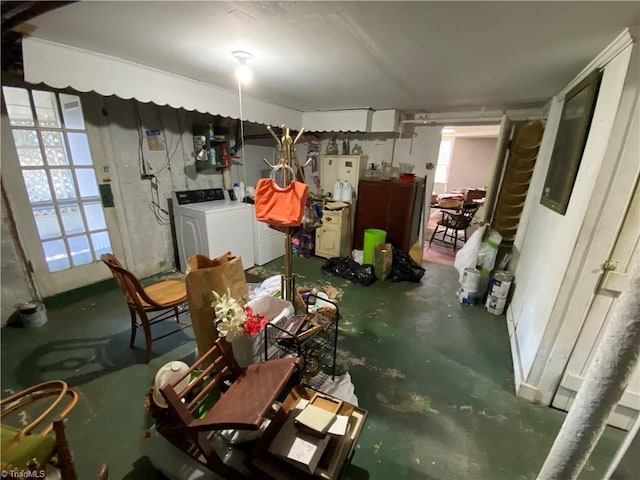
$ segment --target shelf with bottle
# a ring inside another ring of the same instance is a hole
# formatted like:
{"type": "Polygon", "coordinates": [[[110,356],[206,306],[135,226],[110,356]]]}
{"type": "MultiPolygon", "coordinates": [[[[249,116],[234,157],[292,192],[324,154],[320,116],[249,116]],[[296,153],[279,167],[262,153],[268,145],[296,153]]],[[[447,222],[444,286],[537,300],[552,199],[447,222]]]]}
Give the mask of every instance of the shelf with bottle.
{"type": "Polygon", "coordinates": [[[193,132],[194,147],[196,154],[196,172],[203,172],[209,170],[216,170],[218,171],[226,169],[231,165],[230,157],[227,151],[227,137],[228,129],[223,127],[214,127],[211,123],[207,125],[193,125],[193,132]]]}

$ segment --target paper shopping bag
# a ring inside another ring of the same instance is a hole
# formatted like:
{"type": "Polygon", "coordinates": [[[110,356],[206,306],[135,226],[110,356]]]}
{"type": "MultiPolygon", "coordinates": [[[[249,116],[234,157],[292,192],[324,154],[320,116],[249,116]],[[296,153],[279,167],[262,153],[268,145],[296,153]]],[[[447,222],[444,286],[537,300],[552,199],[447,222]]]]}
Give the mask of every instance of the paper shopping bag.
{"type": "Polygon", "coordinates": [[[375,276],[380,280],[385,280],[390,275],[392,267],[393,259],[392,247],[390,243],[382,244],[375,245],[373,249],[374,269],[375,276]]]}
{"type": "Polygon", "coordinates": [[[214,300],[212,290],[222,296],[229,289],[232,297],[236,299],[243,304],[248,300],[248,290],[241,258],[233,255],[230,251],[216,258],[211,259],[203,255],[195,255],[188,258],[186,280],[187,300],[199,355],[206,353],[213,345],[217,337],[214,314],[211,304],[214,300]]]}

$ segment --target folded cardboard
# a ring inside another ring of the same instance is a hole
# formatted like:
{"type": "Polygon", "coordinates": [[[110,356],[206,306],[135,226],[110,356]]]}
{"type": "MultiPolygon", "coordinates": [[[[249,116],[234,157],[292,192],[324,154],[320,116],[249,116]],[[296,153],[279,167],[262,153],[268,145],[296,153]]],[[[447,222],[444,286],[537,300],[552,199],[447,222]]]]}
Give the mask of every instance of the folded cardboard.
{"type": "Polygon", "coordinates": [[[269,446],[268,451],[272,454],[277,456],[308,473],[313,474],[322,456],[331,437],[327,434],[322,438],[316,437],[299,431],[294,425],[295,419],[307,404],[307,400],[300,400],[300,402],[290,413],[287,419],[269,446]]]}

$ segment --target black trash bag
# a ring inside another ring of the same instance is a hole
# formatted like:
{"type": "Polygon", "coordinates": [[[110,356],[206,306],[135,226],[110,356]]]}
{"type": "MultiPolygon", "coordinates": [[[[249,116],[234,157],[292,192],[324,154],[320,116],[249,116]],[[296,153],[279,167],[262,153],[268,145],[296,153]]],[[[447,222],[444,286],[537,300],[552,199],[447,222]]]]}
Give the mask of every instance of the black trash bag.
{"type": "Polygon", "coordinates": [[[409,254],[395,248],[393,248],[393,253],[392,270],[389,278],[394,282],[406,281],[415,282],[420,282],[422,277],[424,276],[425,270],[412,259],[409,254]]]}
{"type": "Polygon", "coordinates": [[[334,257],[327,260],[321,268],[322,272],[326,274],[343,278],[350,280],[354,284],[362,286],[367,286],[373,283],[376,278],[374,274],[373,265],[361,265],[350,258],[334,257]]]}

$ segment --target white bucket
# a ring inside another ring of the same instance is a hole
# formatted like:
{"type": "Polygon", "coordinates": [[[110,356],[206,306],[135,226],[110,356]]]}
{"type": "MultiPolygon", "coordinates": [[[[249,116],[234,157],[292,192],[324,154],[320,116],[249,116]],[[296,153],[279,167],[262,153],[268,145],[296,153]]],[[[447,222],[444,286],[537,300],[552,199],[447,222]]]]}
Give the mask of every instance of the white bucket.
{"type": "Polygon", "coordinates": [[[486,302],[485,306],[487,311],[495,315],[501,315],[504,311],[505,306],[507,301],[506,297],[502,298],[491,295],[489,295],[486,302]]]}
{"type": "Polygon", "coordinates": [[[461,282],[461,286],[457,292],[457,298],[462,305],[474,305],[476,302],[478,289],[482,272],[475,268],[465,268],[461,282]]]}
{"type": "Polygon", "coordinates": [[[472,290],[463,286],[458,290],[457,295],[459,302],[463,305],[474,305],[476,301],[477,297],[477,290],[472,290]]]}
{"type": "Polygon", "coordinates": [[[20,320],[25,328],[39,327],[47,323],[47,319],[46,310],[43,303],[38,302],[33,302],[29,303],[20,304],[18,308],[20,315],[20,320]]]}
{"type": "Polygon", "coordinates": [[[490,281],[488,289],[488,295],[493,296],[497,298],[502,298],[506,299],[508,295],[514,276],[507,271],[503,270],[497,270],[493,275],[490,281]]]}
{"type": "Polygon", "coordinates": [[[477,292],[479,286],[481,274],[480,270],[473,268],[465,268],[461,282],[461,287],[477,292]]]}

